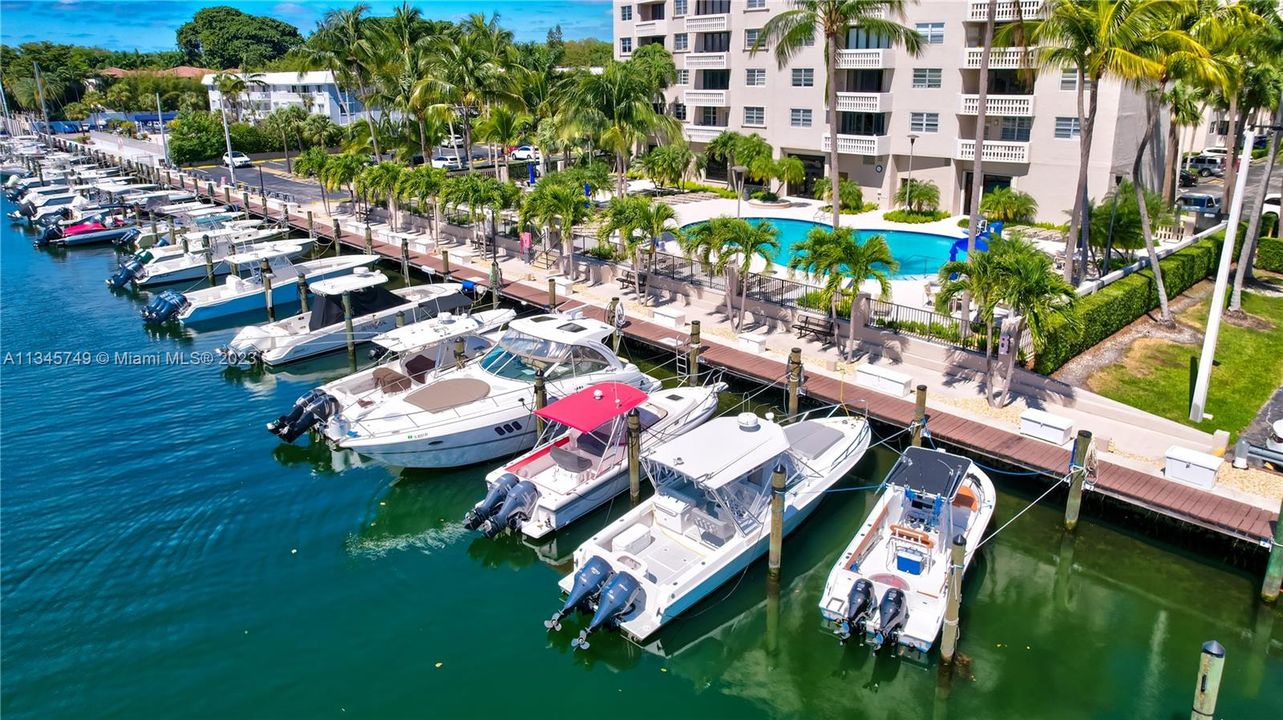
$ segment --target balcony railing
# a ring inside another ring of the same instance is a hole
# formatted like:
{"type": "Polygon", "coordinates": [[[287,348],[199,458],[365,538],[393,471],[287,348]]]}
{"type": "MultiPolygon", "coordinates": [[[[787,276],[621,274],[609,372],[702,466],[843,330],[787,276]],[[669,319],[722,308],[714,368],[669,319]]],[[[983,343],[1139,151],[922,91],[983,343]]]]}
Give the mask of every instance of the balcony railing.
{"type": "Polygon", "coordinates": [[[863,93],[837,92],[837,109],[842,112],[856,112],[877,113],[890,112],[892,104],[892,93],[863,93]]]}
{"type": "MultiPolygon", "coordinates": [[[[1020,48],[992,48],[990,60],[990,69],[1022,69],[1032,67],[1037,48],[1018,47],[1020,48]]],[[[963,67],[970,69],[976,69],[980,67],[983,48],[966,48],[963,67]]]]}
{"type": "Polygon", "coordinates": [[[723,90],[689,90],[684,93],[684,104],[689,107],[703,106],[714,107],[722,107],[728,105],[727,96],[727,91],[723,90]]]}
{"type": "Polygon", "coordinates": [[[837,51],[837,68],[842,69],[877,69],[893,67],[894,52],[886,49],[847,49],[837,51]]]}
{"type": "Polygon", "coordinates": [[[688,125],[684,128],[687,141],[693,142],[710,142],[727,129],[726,127],[714,126],[688,125]]]}
{"type": "MultiPolygon", "coordinates": [[[[988,95],[986,103],[986,115],[991,116],[1031,117],[1034,113],[1034,97],[1030,95],[988,95]]],[[[979,103],[979,95],[962,95],[959,113],[965,115],[978,115],[979,103]]]]}
{"type": "Polygon", "coordinates": [[[634,28],[634,36],[649,36],[653,35],[664,34],[660,29],[660,23],[663,21],[648,21],[637,23],[634,28]]]}
{"type": "Polygon", "coordinates": [[[727,54],[723,52],[721,53],[711,53],[695,52],[687,55],[685,61],[685,68],[689,70],[712,69],[727,69],[727,54]]]}
{"type": "MultiPolygon", "coordinates": [[[[855,155],[878,156],[887,155],[889,146],[889,136],[844,135],[840,133],[837,137],[838,153],[855,155]]],[[[829,151],[831,146],[830,135],[826,132],[823,137],[823,151],[829,151]]]]}
{"type": "MultiPolygon", "coordinates": [[[[999,0],[997,5],[995,18],[997,22],[1008,22],[1017,20],[1017,0],[999,0]]],[[[1044,0],[1018,0],[1020,18],[1026,20],[1034,19],[1042,15],[1044,0]]],[[[967,19],[970,21],[985,22],[988,16],[988,0],[970,0],[967,19]]]]}
{"type": "Polygon", "coordinates": [[[714,15],[687,16],[685,22],[686,32],[717,32],[729,30],[729,14],[714,15]]]}
{"type": "MultiPolygon", "coordinates": [[[[1029,163],[1029,142],[1018,142],[985,140],[983,146],[983,161],[989,162],[1029,163]]],[[[975,140],[959,139],[955,158],[962,160],[974,160],[975,152],[975,140]]]]}

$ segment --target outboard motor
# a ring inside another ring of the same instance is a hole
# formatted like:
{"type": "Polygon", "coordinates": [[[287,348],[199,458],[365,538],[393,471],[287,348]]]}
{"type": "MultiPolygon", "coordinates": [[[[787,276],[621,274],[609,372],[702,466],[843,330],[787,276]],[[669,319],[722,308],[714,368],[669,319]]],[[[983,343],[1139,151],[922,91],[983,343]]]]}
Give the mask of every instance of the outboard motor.
{"type": "Polygon", "coordinates": [[[331,395],[317,388],[300,397],[295,403],[290,413],[267,425],[268,431],[276,435],[286,442],[290,443],[320,423],[326,421],[339,410],[338,401],[331,395]]]}
{"type": "Polygon", "coordinates": [[[470,530],[476,530],[484,522],[500,509],[510,490],[518,483],[518,479],[510,473],[504,473],[492,484],[484,498],[465,514],[464,527],[470,530]]]}
{"type": "Polygon", "coordinates": [[[141,314],[146,323],[161,324],[173,319],[188,306],[189,302],[182,293],[172,290],[165,290],[153,298],[143,309],[141,314]]]}
{"type": "Polygon", "coordinates": [[[522,523],[529,519],[533,513],[539,494],[535,486],[528,481],[521,481],[508,492],[501,508],[484,522],[479,529],[487,537],[493,538],[505,529],[517,530],[522,523]]]}
{"type": "Polygon", "coordinates": [[[41,247],[47,246],[52,242],[64,236],[63,227],[57,223],[43,226],[37,236],[36,244],[41,247]]]}
{"type": "Polygon", "coordinates": [[[883,596],[878,608],[879,620],[879,627],[871,640],[874,653],[880,650],[885,643],[890,642],[893,646],[898,640],[898,636],[907,621],[908,613],[904,592],[897,588],[889,588],[883,596]]]}
{"type": "Polygon", "coordinates": [[[601,594],[597,610],[589,624],[572,642],[572,647],[585,650],[589,648],[587,637],[608,624],[614,625],[618,624],[618,619],[632,611],[643,592],[639,581],[628,572],[619,572],[612,577],[601,594]]]}
{"type": "Polygon", "coordinates": [[[848,595],[846,617],[840,632],[841,642],[845,643],[853,633],[858,637],[864,634],[866,621],[871,615],[875,608],[875,593],[873,585],[868,579],[860,578],[853,585],[848,595]]]}
{"type": "Polygon", "coordinates": [[[587,609],[599,595],[605,585],[610,581],[614,574],[608,562],[598,556],[593,556],[576,572],[573,586],[562,608],[553,614],[549,620],[543,621],[546,629],[561,630],[560,619],[576,609],[587,609]]]}
{"type": "Polygon", "coordinates": [[[106,281],[109,287],[116,289],[122,289],[132,282],[144,276],[144,266],[152,260],[153,256],[148,250],[142,250],[121,263],[116,273],[109,277],[106,281]]]}

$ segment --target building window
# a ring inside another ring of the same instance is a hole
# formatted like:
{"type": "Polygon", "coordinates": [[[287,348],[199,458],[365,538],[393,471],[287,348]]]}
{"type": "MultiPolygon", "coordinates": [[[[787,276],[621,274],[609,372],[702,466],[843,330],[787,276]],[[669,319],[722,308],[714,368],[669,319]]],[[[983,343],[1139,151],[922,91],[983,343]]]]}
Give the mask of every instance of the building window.
{"type": "Polygon", "coordinates": [[[744,125],[760,127],[765,126],[765,118],[764,107],[756,106],[746,106],[744,109],[744,125]]]}
{"type": "Polygon", "coordinates": [[[765,0],[746,0],[746,10],[758,10],[765,9],[767,4],[765,0]]]}
{"type": "Polygon", "coordinates": [[[793,127],[811,127],[812,123],[812,109],[794,108],[790,110],[790,125],[793,127]]]}
{"type": "Polygon", "coordinates": [[[688,49],[688,33],[676,33],[673,38],[673,47],[674,51],[684,51],[688,49]]]}
{"type": "Polygon", "coordinates": [[[620,19],[624,21],[631,21],[633,17],[633,9],[631,5],[623,5],[620,9],[620,19]]]}
{"type": "Polygon", "coordinates": [[[910,131],[918,133],[937,133],[939,129],[939,113],[917,112],[910,113],[910,131]]]}
{"type": "Polygon", "coordinates": [[[792,71],[792,86],[797,87],[814,87],[814,69],[810,68],[794,68],[792,71]]]}
{"type": "MultiPolygon", "coordinates": [[[[745,45],[746,49],[752,49],[757,43],[760,36],[760,29],[745,29],[745,45]]],[[[762,48],[766,47],[765,43],[763,43],[762,48]]]]}
{"type": "Polygon", "coordinates": [[[621,54],[631,54],[633,47],[633,39],[630,37],[622,37],[619,41],[621,54]]]}
{"type": "Polygon", "coordinates": [[[674,0],[674,16],[683,16],[687,14],[688,4],[687,0],[674,0]]]}
{"type": "Polygon", "coordinates": [[[672,116],[678,120],[685,121],[687,117],[687,109],[685,105],[681,103],[674,103],[672,107],[672,116]]]}
{"type": "Polygon", "coordinates": [[[1060,139],[1074,139],[1080,137],[1080,126],[1078,117],[1056,117],[1055,124],[1055,138],[1060,139]]]}
{"type": "Polygon", "coordinates": [[[942,70],[939,68],[914,68],[912,78],[912,87],[916,89],[920,88],[933,89],[937,89],[941,87],[942,79],[942,70]]]}
{"type": "Polygon", "coordinates": [[[706,126],[719,126],[723,124],[718,121],[718,108],[705,106],[700,108],[700,124],[706,126]]]}
{"type": "Polygon", "coordinates": [[[1061,74],[1060,81],[1060,90],[1065,91],[1076,91],[1078,82],[1076,69],[1064,69],[1061,74]]]}
{"type": "Polygon", "coordinates": [[[930,44],[943,44],[944,40],[944,30],[945,24],[942,22],[935,22],[931,23],[917,23],[915,26],[916,31],[921,35],[923,42],[930,44]]]}
{"type": "Polygon", "coordinates": [[[758,87],[766,85],[766,70],[758,68],[750,68],[746,70],[746,86],[758,87]]]}
{"type": "Polygon", "coordinates": [[[1029,142],[1032,122],[1032,118],[1020,117],[1003,117],[1001,127],[1000,140],[1011,142],[1029,142]]]}
{"type": "Polygon", "coordinates": [[[676,85],[690,85],[690,70],[686,69],[678,69],[676,72],[676,85]]]}

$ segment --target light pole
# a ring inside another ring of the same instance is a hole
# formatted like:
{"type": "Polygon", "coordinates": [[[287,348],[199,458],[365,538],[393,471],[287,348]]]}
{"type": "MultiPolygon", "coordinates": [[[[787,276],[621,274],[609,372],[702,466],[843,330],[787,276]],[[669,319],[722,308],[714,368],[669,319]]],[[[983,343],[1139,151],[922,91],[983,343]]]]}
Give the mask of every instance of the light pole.
{"type": "Polygon", "coordinates": [[[157,115],[157,121],[159,125],[161,134],[162,144],[166,165],[171,164],[168,144],[166,135],[165,126],[159,93],[156,93],[157,115]]]}
{"type": "Polygon", "coordinates": [[[741,204],[744,180],[745,173],[747,172],[747,167],[742,165],[736,165],[731,168],[732,178],[736,188],[737,204],[737,218],[741,217],[741,204]]]}
{"type": "Polygon", "coordinates": [[[225,103],[220,98],[220,110],[225,138],[227,167],[228,167],[231,184],[235,187],[236,183],[235,167],[232,156],[232,147],[230,141],[230,135],[226,115],[225,103]]]}
{"type": "Polygon", "coordinates": [[[912,180],[914,149],[915,143],[919,136],[911,133],[907,136],[910,143],[910,150],[908,168],[908,175],[906,183],[906,193],[905,193],[907,209],[912,212],[912,203],[911,199],[912,193],[912,180]]]}

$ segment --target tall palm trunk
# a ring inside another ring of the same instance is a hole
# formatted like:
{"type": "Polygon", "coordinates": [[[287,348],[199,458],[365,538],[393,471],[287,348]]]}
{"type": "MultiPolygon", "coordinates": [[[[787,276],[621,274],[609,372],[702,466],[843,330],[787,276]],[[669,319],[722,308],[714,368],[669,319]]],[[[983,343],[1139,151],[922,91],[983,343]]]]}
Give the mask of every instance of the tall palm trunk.
{"type": "Polygon", "coordinates": [[[1170,204],[1174,202],[1179,173],[1180,154],[1179,150],[1180,140],[1180,127],[1176,120],[1174,108],[1169,120],[1164,173],[1161,191],[1162,197],[1166,203],[1170,204]]]}
{"type": "Polygon", "coordinates": [[[573,224],[563,221],[561,225],[562,235],[563,259],[564,266],[563,273],[567,278],[574,279],[574,265],[573,224]]]}
{"type": "MultiPolygon", "coordinates": [[[[982,56],[980,60],[977,117],[974,138],[974,157],[973,161],[967,241],[967,257],[968,263],[974,258],[976,250],[976,237],[979,230],[980,208],[984,187],[983,176],[983,151],[987,114],[988,74],[990,65],[996,16],[997,0],[988,0],[987,17],[984,30],[982,56]]],[[[960,338],[965,342],[970,331],[971,303],[971,293],[965,290],[962,294],[963,317],[960,327],[960,338]]]]}
{"type": "Polygon", "coordinates": [[[837,46],[838,38],[836,33],[825,33],[826,55],[826,90],[828,106],[827,111],[830,136],[830,150],[829,154],[830,170],[830,198],[832,210],[832,226],[834,230],[840,227],[840,183],[839,172],[837,88],[837,46]]]}
{"type": "Polygon", "coordinates": [[[1014,382],[1014,377],[1016,370],[1016,364],[1019,354],[1019,349],[1023,334],[1027,328],[1023,317],[1018,317],[1014,320],[1016,328],[1011,334],[1011,342],[1010,351],[1006,364],[1006,375],[1001,396],[998,402],[998,407],[1005,407],[1009,400],[1011,388],[1014,382]]]}
{"type": "Polygon", "coordinates": [[[1087,79],[1081,67],[1078,71],[1077,107],[1080,131],[1080,166],[1069,230],[1066,240],[1065,253],[1064,277],[1067,282],[1073,283],[1077,258],[1076,251],[1080,233],[1086,221],[1086,211],[1085,202],[1087,191],[1092,138],[1098,102],[1098,79],[1092,79],[1090,90],[1086,89],[1087,79]],[[1088,106],[1084,110],[1084,95],[1088,106]]]}
{"type": "MultiPolygon", "coordinates": [[[[1255,196],[1253,204],[1253,212],[1239,257],[1229,309],[1233,311],[1241,310],[1242,289],[1245,282],[1252,277],[1252,268],[1263,212],[1264,198],[1274,171],[1279,140],[1279,131],[1271,132],[1267,153],[1267,163],[1264,180],[1255,187],[1255,196]]],[[[1273,125],[1283,125],[1283,100],[1275,110],[1273,125]]]]}
{"type": "Polygon", "coordinates": [[[989,406],[993,407],[997,405],[993,390],[994,369],[993,364],[993,318],[991,317],[986,320],[986,342],[984,371],[985,391],[986,400],[989,406]]]}
{"type": "MultiPolygon", "coordinates": [[[[1154,133],[1154,127],[1158,110],[1159,100],[1157,94],[1151,94],[1147,99],[1147,111],[1145,128],[1133,161],[1132,178],[1133,187],[1138,207],[1143,236],[1152,271],[1154,276],[1160,307],[1160,322],[1167,325],[1172,323],[1161,267],[1158,261],[1146,199],[1142,175],[1144,160],[1144,153],[1154,133]]],[[[1105,258],[1106,266],[1109,262],[1109,258],[1105,258]]]]}
{"type": "Polygon", "coordinates": [[[1228,114],[1228,134],[1226,142],[1228,153],[1224,175],[1224,182],[1222,202],[1222,207],[1230,207],[1235,185],[1238,166],[1238,160],[1241,142],[1239,132],[1239,92],[1235,88],[1230,100],[1228,114]]]}
{"type": "MultiPolygon", "coordinates": [[[[358,91],[361,96],[362,107],[365,115],[367,123],[370,129],[372,145],[377,158],[382,159],[380,147],[378,141],[374,118],[369,103],[370,97],[367,86],[364,80],[358,79],[358,91]]],[[[351,60],[355,63],[355,59],[351,60]]]]}
{"type": "Polygon", "coordinates": [[[416,117],[419,136],[420,152],[424,163],[426,164],[430,163],[431,157],[428,153],[424,120],[420,117],[416,117]]]}
{"type": "Polygon", "coordinates": [[[742,331],[745,322],[747,306],[748,266],[751,261],[751,255],[745,263],[745,267],[737,273],[741,279],[740,287],[741,295],[737,329],[742,331]]]}

